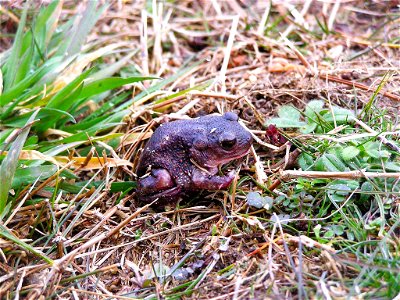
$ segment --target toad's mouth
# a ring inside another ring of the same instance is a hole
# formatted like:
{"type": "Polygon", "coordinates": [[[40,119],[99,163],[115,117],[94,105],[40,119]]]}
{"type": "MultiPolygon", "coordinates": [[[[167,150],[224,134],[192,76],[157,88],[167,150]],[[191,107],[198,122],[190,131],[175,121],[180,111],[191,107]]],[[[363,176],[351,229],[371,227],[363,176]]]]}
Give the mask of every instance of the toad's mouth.
{"type": "MultiPolygon", "coordinates": [[[[243,157],[249,154],[250,153],[250,149],[247,150],[247,151],[243,153],[239,153],[236,155],[229,156],[229,158],[222,159],[215,163],[205,163],[203,168],[200,169],[202,169],[206,168],[210,170],[209,171],[216,169],[217,169],[228,163],[232,161],[243,157]]],[[[196,164],[197,166],[199,165],[197,164],[196,164]]]]}

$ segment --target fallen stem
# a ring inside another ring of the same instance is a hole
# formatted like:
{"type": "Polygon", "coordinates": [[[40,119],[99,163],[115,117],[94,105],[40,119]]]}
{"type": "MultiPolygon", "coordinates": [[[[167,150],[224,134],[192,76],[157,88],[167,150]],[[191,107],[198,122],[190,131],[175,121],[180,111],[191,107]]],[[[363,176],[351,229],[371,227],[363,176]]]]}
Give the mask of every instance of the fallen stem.
{"type": "Polygon", "coordinates": [[[296,178],[323,178],[328,179],[332,178],[339,179],[346,179],[369,178],[396,178],[400,179],[400,173],[391,173],[369,172],[365,172],[361,170],[342,172],[334,172],[312,171],[285,170],[279,172],[282,180],[286,180],[296,178]]]}

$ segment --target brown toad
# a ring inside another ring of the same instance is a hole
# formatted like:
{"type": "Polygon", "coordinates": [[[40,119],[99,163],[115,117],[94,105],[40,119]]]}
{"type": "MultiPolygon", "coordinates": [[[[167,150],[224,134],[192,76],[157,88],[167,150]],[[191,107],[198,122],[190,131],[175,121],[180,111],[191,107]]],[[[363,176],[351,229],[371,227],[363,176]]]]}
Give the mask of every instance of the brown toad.
{"type": "Polygon", "coordinates": [[[237,114],[228,112],[223,115],[210,115],[194,119],[174,121],[164,124],[157,128],[145,147],[139,160],[136,172],[139,177],[137,193],[139,200],[148,203],[158,198],[157,205],[163,205],[175,201],[186,194],[201,190],[216,190],[228,188],[234,178],[234,170],[223,176],[217,175],[220,165],[224,164],[247,154],[252,143],[252,136],[246,129],[239,124],[237,114]]]}

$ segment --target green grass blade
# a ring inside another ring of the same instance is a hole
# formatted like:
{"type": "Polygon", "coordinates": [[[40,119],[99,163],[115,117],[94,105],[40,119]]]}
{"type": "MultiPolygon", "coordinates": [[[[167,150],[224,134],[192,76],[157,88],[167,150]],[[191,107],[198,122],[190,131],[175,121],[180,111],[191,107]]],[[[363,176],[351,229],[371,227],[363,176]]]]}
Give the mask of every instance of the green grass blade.
{"type": "Polygon", "coordinates": [[[116,62],[115,63],[105,67],[106,68],[101,68],[101,70],[95,73],[91,76],[91,80],[94,81],[107,77],[111,76],[117,72],[124,66],[125,66],[130,59],[139,51],[137,50],[131,52],[127,55],[116,62]]]}
{"type": "Polygon", "coordinates": [[[105,119],[109,117],[117,105],[124,101],[130,96],[130,92],[125,92],[117,96],[102,104],[101,107],[94,112],[90,114],[85,118],[78,123],[70,125],[66,127],[60,127],[69,132],[75,132],[78,130],[82,130],[93,126],[99,123],[102,123],[105,119]]]}
{"type": "Polygon", "coordinates": [[[200,84],[183,90],[172,94],[162,98],[158,99],[152,103],[159,104],[157,103],[162,103],[169,100],[186,94],[190,92],[191,91],[195,91],[193,90],[200,91],[204,90],[208,87],[209,87],[212,81],[211,80],[200,84]]]}
{"type": "Polygon", "coordinates": [[[13,129],[11,128],[8,129],[0,131],[0,148],[1,150],[3,146],[2,144],[6,139],[13,131],[13,129]]]}
{"type": "Polygon", "coordinates": [[[69,101],[66,101],[66,99],[74,90],[78,88],[81,83],[88,77],[92,70],[93,69],[88,69],[90,70],[85,71],[66,86],[50,99],[46,106],[48,108],[54,108],[58,109],[67,110],[73,103],[74,98],[69,101]]]}
{"type": "Polygon", "coordinates": [[[102,6],[101,8],[96,11],[97,1],[88,1],[87,6],[78,25],[74,29],[74,31],[70,39],[68,47],[65,53],[65,57],[70,57],[78,53],[81,49],[89,33],[90,32],[100,16],[103,12],[108,6],[107,4],[102,6]]]}
{"type": "Polygon", "coordinates": [[[33,60],[32,57],[34,57],[35,49],[32,38],[30,42],[31,44],[27,49],[21,56],[21,58],[16,72],[14,84],[18,83],[26,78],[31,69],[33,64],[33,60]]]}
{"type": "Polygon", "coordinates": [[[9,231],[4,225],[0,224],[0,235],[4,238],[13,242],[28,252],[29,252],[39,257],[51,265],[53,265],[54,261],[43,253],[36,250],[33,247],[19,239],[11,233],[9,231]]]}
{"type": "MultiPolygon", "coordinates": [[[[42,108],[38,114],[37,119],[41,119],[41,122],[36,125],[36,128],[40,128],[42,122],[51,118],[56,119],[60,119],[58,118],[64,117],[69,121],[76,123],[75,119],[72,115],[65,111],[52,108],[42,108]]],[[[4,124],[10,127],[14,127],[16,128],[24,126],[28,121],[28,120],[34,112],[29,112],[27,113],[7,120],[4,124]]]]}
{"type": "Polygon", "coordinates": [[[32,114],[25,127],[21,131],[19,135],[12,144],[5,159],[3,161],[0,167],[0,172],[1,176],[0,181],[0,214],[2,214],[4,210],[7,203],[8,195],[12,182],[18,163],[19,156],[29,132],[31,127],[31,123],[35,118],[39,110],[32,114]]]}
{"type": "MultiPolygon", "coordinates": [[[[191,65],[183,68],[179,71],[177,72],[173,75],[156,83],[144,91],[143,91],[136,96],[135,97],[134,102],[138,101],[147,95],[159,90],[160,90],[164,87],[170,83],[175,81],[175,80],[191,70],[202,63],[204,61],[200,61],[195,63],[191,65]]],[[[116,109],[116,113],[120,110],[126,109],[128,107],[132,104],[131,101],[128,101],[116,109]]]]}
{"type": "MultiPolygon", "coordinates": [[[[39,131],[43,131],[47,129],[52,126],[55,126],[56,128],[60,128],[59,124],[64,124],[70,121],[70,118],[61,116],[60,118],[56,119],[52,119],[47,122],[42,124],[42,127],[38,127],[39,131]]],[[[64,109],[66,110],[70,110],[70,106],[74,105],[75,103],[73,100],[77,98],[77,96],[81,93],[84,83],[83,85],[83,81],[72,93],[68,95],[64,102],[66,104],[64,109]]],[[[72,123],[76,123],[75,121],[72,123]]]]}
{"type": "Polygon", "coordinates": [[[101,131],[110,129],[116,126],[121,125],[121,123],[110,123],[106,124],[98,124],[92,128],[86,130],[82,132],[77,133],[71,136],[62,139],[49,142],[44,142],[42,143],[43,147],[42,146],[42,151],[49,151],[53,146],[67,143],[82,142],[86,142],[90,139],[87,137],[92,137],[96,135],[97,133],[101,131]]]}
{"type": "Polygon", "coordinates": [[[28,1],[25,5],[22,14],[17,31],[12,49],[9,57],[5,66],[6,71],[4,75],[4,90],[2,91],[6,91],[11,88],[14,84],[15,80],[18,69],[16,66],[18,66],[21,55],[22,46],[23,38],[23,34],[26,22],[28,8],[30,2],[28,1]]]}
{"type": "Polygon", "coordinates": [[[383,77],[378,86],[375,90],[373,94],[368,102],[363,109],[361,114],[365,116],[367,114],[368,114],[372,107],[378,95],[381,90],[385,85],[388,81],[390,77],[390,72],[387,72],[383,77]]]}
{"type": "Polygon", "coordinates": [[[46,179],[55,174],[58,170],[57,166],[53,165],[41,165],[43,166],[26,167],[28,168],[18,169],[16,170],[15,175],[12,182],[12,188],[16,188],[27,185],[27,183],[31,183],[37,180],[37,179],[41,180],[46,179]]]}
{"type": "Polygon", "coordinates": [[[90,97],[113,89],[118,88],[124,85],[142,81],[146,80],[159,79],[156,77],[133,76],[135,77],[124,78],[118,77],[107,78],[98,80],[90,83],[85,86],[84,87],[79,97],[81,99],[90,97]]]}
{"type": "Polygon", "coordinates": [[[54,31],[54,25],[57,24],[59,17],[59,13],[62,6],[62,1],[54,1],[49,4],[46,8],[40,11],[34,25],[33,32],[36,39],[39,50],[44,53],[46,49],[46,46],[52,35],[54,31]]]}
{"type": "Polygon", "coordinates": [[[55,65],[53,69],[51,69],[49,73],[44,76],[37,84],[38,85],[43,88],[43,85],[53,83],[53,82],[60,74],[63,70],[67,67],[76,59],[76,55],[66,59],[59,56],[54,57],[62,61],[57,65],[55,65]]]}
{"type": "Polygon", "coordinates": [[[3,94],[1,95],[0,100],[0,106],[3,106],[14,100],[19,99],[20,101],[27,98],[31,97],[35,93],[31,87],[32,87],[47,74],[60,65],[61,58],[57,57],[47,61],[46,63],[41,66],[32,74],[28,76],[23,80],[19,82],[3,94]]]}

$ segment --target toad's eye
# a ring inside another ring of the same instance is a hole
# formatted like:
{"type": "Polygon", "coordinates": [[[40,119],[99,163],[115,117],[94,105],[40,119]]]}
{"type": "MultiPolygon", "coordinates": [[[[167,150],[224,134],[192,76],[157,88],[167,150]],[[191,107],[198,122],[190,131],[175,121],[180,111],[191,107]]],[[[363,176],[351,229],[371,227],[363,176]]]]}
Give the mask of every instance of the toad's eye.
{"type": "Polygon", "coordinates": [[[236,138],[234,135],[227,133],[226,133],[222,135],[219,142],[220,142],[221,147],[225,150],[231,150],[236,144],[236,138]]]}

